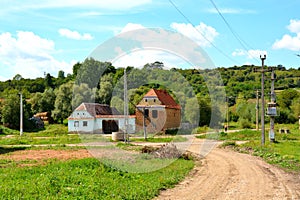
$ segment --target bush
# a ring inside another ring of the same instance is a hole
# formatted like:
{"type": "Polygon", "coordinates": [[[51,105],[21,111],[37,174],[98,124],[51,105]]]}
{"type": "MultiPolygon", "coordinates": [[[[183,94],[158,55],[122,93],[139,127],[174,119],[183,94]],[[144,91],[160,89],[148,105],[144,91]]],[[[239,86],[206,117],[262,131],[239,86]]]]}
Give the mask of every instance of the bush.
{"type": "Polygon", "coordinates": [[[239,123],[242,129],[243,128],[244,129],[251,128],[252,125],[250,121],[246,119],[241,118],[240,120],[239,118],[239,123]]]}

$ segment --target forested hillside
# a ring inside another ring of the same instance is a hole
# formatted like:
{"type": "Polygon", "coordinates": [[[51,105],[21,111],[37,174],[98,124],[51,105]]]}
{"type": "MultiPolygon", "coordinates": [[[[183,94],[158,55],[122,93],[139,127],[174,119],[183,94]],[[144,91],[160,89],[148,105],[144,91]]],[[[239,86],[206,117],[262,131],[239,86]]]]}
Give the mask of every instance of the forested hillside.
{"type": "MultiPolygon", "coordinates": [[[[173,68],[168,71],[160,61],[153,63],[146,63],[143,69],[138,69],[131,67],[126,67],[130,105],[130,113],[134,115],[134,105],[138,103],[143,95],[151,88],[159,88],[168,90],[180,104],[185,114],[183,120],[200,126],[209,125],[212,111],[222,119],[226,110],[218,105],[221,100],[224,104],[228,100],[230,115],[230,120],[240,122],[244,128],[255,122],[256,91],[261,89],[261,73],[255,71],[256,66],[236,66],[229,68],[218,68],[213,70],[183,69],[173,68]],[[200,114],[200,120],[195,115],[195,109],[190,108],[196,104],[200,105],[195,107],[200,114]],[[226,91],[225,96],[222,94],[222,90],[226,91]]],[[[73,73],[65,75],[64,71],[59,71],[56,77],[47,73],[44,78],[24,79],[19,73],[11,80],[0,82],[0,110],[1,123],[11,128],[17,129],[19,125],[19,93],[23,94],[25,129],[33,129],[32,124],[27,120],[37,112],[50,112],[56,123],[62,123],[81,102],[95,102],[114,105],[119,111],[123,112],[124,67],[116,69],[111,63],[97,61],[90,58],[73,66],[73,73]]],[[[280,65],[276,67],[276,78],[275,87],[280,114],[275,121],[279,123],[295,123],[300,113],[300,94],[296,88],[300,88],[300,70],[294,69],[286,69],[280,65]]],[[[269,71],[266,75],[265,87],[266,101],[268,101],[270,90],[270,74],[269,71]]]]}

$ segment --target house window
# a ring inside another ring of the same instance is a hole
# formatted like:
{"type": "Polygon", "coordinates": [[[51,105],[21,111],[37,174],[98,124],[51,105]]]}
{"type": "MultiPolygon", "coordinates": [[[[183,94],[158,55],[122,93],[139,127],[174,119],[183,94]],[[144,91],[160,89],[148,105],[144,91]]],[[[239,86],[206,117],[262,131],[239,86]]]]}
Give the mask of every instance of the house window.
{"type": "Polygon", "coordinates": [[[152,100],[155,102],[156,102],[156,99],[152,100]]]}
{"type": "Polygon", "coordinates": [[[83,121],[83,125],[84,127],[88,126],[88,122],[87,121],[83,121]]]}
{"type": "Polygon", "coordinates": [[[149,100],[145,99],[145,103],[146,102],[149,100]]]}
{"type": "Polygon", "coordinates": [[[145,109],[144,112],[145,117],[149,117],[149,109],[145,109]]]}
{"type": "Polygon", "coordinates": [[[79,127],[79,121],[74,121],[74,127],[79,127]]]}
{"type": "Polygon", "coordinates": [[[157,110],[152,110],[152,116],[153,118],[157,118],[158,117],[158,113],[157,110]]]}

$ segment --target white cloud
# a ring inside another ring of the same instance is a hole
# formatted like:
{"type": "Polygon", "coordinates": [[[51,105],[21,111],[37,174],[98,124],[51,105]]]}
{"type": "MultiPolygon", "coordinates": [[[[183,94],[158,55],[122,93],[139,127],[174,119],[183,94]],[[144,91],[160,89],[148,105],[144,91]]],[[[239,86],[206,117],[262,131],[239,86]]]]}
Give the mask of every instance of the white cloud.
{"type": "Polygon", "coordinates": [[[241,49],[236,49],[232,54],[232,56],[247,56],[248,59],[253,59],[260,58],[260,55],[267,55],[267,51],[263,50],[248,50],[248,51],[241,49]]]}
{"type": "Polygon", "coordinates": [[[295,33],[299,34],[300,32],[300,20],[292,20],[294,19],[290,20],[290,24],[287,26],[288,30],[289,30],[293,33],[295,33]]]}
{"type": "Polygon", "coordinates": [[[112,62],[115,67],[133,66],[138,68],[142,68],[145,64],[150,63],[157,61],[163,62],[165,67],[168,69],[175,67],[187,68],[192,66],[181,58],[177,56],[161,50],[137,50],[139,51],[134,51],[130,53],[120,57],[112,62]]]}
{"type": "Polygon", "coordinates": [[[171,28],[175,29],[175,30],[184,35],[188,37],[194,41],[199,45],[202,47],[212,46],[211,45],[211,43],[213,43],[215,38],[220,34],[212,27],[207,25],[202,22],[198,25],[194,27],[192,24],[179,23],[175,23],[175,22],[171,24],[171,28]]]}
{"type": "Polygon", "coordinates": [[[2,80],[12,78],[16,74],[21,74],[25,78],[34,78],[43,76],[43,73],[46,72],[56,75],[59,70],[64,70],[67,74],[72,72],[72,63],[68,63],[63,61],[59,61],[55,59],[52,54],[56,53],[54,41],[46,39],[34,34],[33,32],[18,31],[15,37],[10,33],[2,33],[0,36],[0,63],[1,69],[0,76],[2,80]]]}
{"type": "Polygon", "coordinates": [[[244,50],[240,49],[236,49],[232,54],[232,56],[243,56],[247,54],[248,53],[244,50]]]}
{"type": "Polygon", "coordinates": [[[60,35],[66,37],[70,39],[79,40],[92,40],[93,38],[93,36],[91,34],[87,33],[80,34],[79,32],[70,30],[69,29],[61,28],[63,29],[59,29],[59,31],[58,31],[60,35]]]}
{"type": "MultiPolygon", "coordinates": [[[[257,12],[253,10],[238,9],[234,8],[219,8],[217,9],[221,12],[219,13],[226,14],[254,14],[257,12]]],[[[210,13],[218,14],[218,11],[214,8],[212,8],[207,11],[210,13]]]]}
{"type": "Polygon", "coordinates": [[[135,30],[145,28],[143,25],[139,24],[131,23],[127,23],[123,29],[121,30],[121,34],[122,33],[135,30]]]}
{"type": "Polygon", "coordinates": [[[288,34],[282,35],[284,36],[280,39],[275,41],[273,45],[272,46],[273,49],[286,49],[294,51],[299,51],[300,49],[300,20],[292,20],[294,19],[290,20],[290,24],[287,27],[287,28],[291,33],[295,33],[297,34],[293,36],[288,34]]]}

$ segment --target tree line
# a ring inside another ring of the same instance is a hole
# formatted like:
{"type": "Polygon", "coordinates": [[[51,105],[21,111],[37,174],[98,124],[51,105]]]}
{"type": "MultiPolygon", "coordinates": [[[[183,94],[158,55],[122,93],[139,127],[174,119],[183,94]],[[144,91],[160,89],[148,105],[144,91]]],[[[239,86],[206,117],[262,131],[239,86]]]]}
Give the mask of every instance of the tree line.
{"type": "MultiPolygon", "coordinates": [[[[221,124],[211,124],[212,113],[218,120],[223,118],[227,108],[221,106],[228,100],[230,115],[230,120],[239,122],[245,128],[255,122],[255,108],[256,90],[260,88],[261,74],[254,71],[257,66],[236,66],[228,68],[221,67],[216,69],[183,69],[177,68],[165,69],[163,63],[158,61],[153,63],[146,63],[143,68],[139,69],[130,66],[126,67],[128,86],[129,105],[130,113],[134,114],[136,105],[150,88],[165,89],[172,95],[181,106],[183,115],[183,121],[200,126],[215,126],[221,124]]],[[[115,107],[122,113],[124,105],[123,99],[124,93],[124,68],[116,68],[109,62],[102,62],[91,58],[74,64],[72,74],[65,75],[63,71],[59,71],[57,77],[47,74],[42,78],[30,79],[25,79],[18,74],[11,80],[0,82],[0,116],[2,124],[14,129],[19,129],[19,94],[22,93],[24,97],[23,101],[24,109],[25,129],[29,130],[34,128],[29,119],[34,114],[40,112],[50,112],[56,123],[62,123],[71,113],[75,108],[83,102],[95,102],[103,104],[109,104],[115,107]]],[[[279,123],[295,123],[300,113],[300,94],[296,88],[300,88],[300,69],[286,69],[280,65],[276,67],[277,78],[275,85],[277,96],[277,103],[280,109],[280,114],[275,120],[279,123]]],[[[270,80],[266,78],[266,94],[270,93],[270,80]]],[[[267,72],[266,77],[270,77],[267,72]]]]}

